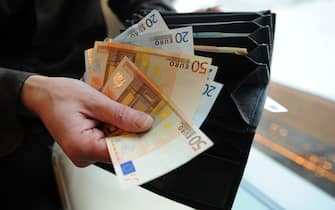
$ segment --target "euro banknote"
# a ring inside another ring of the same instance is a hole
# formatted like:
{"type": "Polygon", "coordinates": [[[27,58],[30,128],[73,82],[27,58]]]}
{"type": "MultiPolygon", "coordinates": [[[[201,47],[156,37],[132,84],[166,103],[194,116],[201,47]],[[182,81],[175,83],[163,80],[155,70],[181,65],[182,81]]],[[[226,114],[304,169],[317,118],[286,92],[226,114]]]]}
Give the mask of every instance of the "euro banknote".
{"type": "Polygon", "coordinates": [[[104,55],[98,56],[95,52],[96,48],[90,48],[92,49],[87,49],[85,52],[85,64],[86,68],[85,77],[85,81],[93,87],[98,90],[101,90],[104,84],[105,80],[105,73],[106,71],[105,66],[101,66],[101,62],[106,62],[104,61],[108,58],[104,55]]]}
{"type": "Polygon", "coordinates": [[[169,29],[166,24],[164,20],[160,14],[157,10],[152,10],[152,11],[136,24],[135,24],[128,28],[116,37],[112,39],[118,42],[123,42],[130,41],[135,38],[141,35],[158,31],[168,31],[169,29]]]}
{"type": "Polygon", "coordinates": [[[122,44],[111,42],[96,42],[96,56],[106,58],[104,64],[101,63],[100,66],[107,69],[105,77],[109,78],[112,73],[123,57],[128,57],[154,84],[158,86],[161,91],[174,102],[177,106],[181,108],[188,118],[191,119],[195,111],[200,100],[203,87],[206,83],[209,66],[211,65],[211,58],[168,52],[162,50],[122,44]]]}
{"type": "Polygon", "coordinates": [[[144,34],[135,38],[127,43],[145,47],[162,49],[167,51],[178,52],[192,55],[194,54],[193,31],[191,26],[187,26],[189,27],[184,27],[173,29],[167,31],[165,30],[161,30],[157,32],[144,34]]]}
{"type": "Polygon", "coordinates": [[[222,89],[223,85],[223,84],[213,81],[207,81],[206,85],[205,83],[204,89],[202,93],[202,97],[200,101],[196,110],[195,114],[193,115],[192,122],[195,126],[200,127],[203,123],[207,117],[222,89]]]}

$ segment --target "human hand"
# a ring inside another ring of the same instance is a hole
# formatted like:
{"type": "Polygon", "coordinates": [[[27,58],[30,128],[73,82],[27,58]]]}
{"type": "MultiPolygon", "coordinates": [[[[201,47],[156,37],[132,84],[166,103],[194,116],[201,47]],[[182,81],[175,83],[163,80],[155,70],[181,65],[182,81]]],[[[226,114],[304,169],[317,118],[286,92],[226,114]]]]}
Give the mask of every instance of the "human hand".
{"type": "Polygon", "coordinates": [[[103,122],[107,124],[114,125],[124,130],[132,132],[142,132],[149,129],[152,125],[153,119],[148,115],[118,103],[110,99],[98,91],[81,81],[68,78],[56,78],[40,76],[31,76],[25,81],[21,95],[21,100],[26,107],[38,115],[45,125],[54,139],[61,147],[75,165],[79,167],[85,167],[95,162],[111,162],[110,158],[104,138],[104,134],[97,126],[99,122],[103,122]]]}

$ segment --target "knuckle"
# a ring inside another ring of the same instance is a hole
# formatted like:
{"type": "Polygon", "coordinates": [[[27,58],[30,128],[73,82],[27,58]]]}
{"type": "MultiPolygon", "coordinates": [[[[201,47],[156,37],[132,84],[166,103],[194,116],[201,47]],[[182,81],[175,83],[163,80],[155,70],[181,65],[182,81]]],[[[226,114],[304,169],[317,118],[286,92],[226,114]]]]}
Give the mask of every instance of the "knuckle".
{"type": "Polygon", "coordinates": [[[114,114],[114,119],[117,124],[122,124],[126,123],[130,118],[128,117],[131,116],[132,112],[132,109],[126,106],[122,106],[124,105],[121,106],[117,109],[116,110],[114,114]]]}

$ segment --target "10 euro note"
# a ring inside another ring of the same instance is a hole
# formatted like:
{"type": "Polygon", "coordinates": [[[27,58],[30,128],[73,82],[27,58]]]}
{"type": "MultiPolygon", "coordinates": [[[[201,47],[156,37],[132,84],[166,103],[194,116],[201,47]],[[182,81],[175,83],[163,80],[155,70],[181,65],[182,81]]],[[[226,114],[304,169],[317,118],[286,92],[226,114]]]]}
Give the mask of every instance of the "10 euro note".
{"type": "Polygon", "coordinates": [[[96,42],[96,52],[97,56],[107,57],[105,65],[104,63],[99,66],[105,66],[106,70],[106,74],[105,77],[109,78],[124,56],[128,57],[153,83],[183,111],[189,119],[191,119],[201,98],[201,94],[204,84],[206,83],[209,67],[211,63],[211,58],[169,52],[162,50],[142,47],[111,42],[96,42]]]}
{"type": "Polygon", "coordinates": [[[106,141],[113,165],[122,188],[126,188],[132,186],[142,184],[163,175],[189,161],[213,145],[212,141],[195,126],[191,124],[177,107],[166,97],[161,92],[127,57],[124,57],[116,69],[112,73],[103,89],[104,93],[119,102],[150,114],[154,120],[152,128],[147,132],[142,134],[124,133],[119,136],[114,136],[106,137],[106,141]]]}

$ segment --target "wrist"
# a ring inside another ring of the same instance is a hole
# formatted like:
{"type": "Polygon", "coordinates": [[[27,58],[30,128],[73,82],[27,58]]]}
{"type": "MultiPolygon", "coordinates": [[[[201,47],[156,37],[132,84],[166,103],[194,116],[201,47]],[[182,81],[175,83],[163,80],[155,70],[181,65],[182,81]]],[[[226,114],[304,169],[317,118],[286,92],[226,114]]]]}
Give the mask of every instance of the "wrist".
{"type": "Polygon", "coordinates": [[[26,79],[23,85],[21,93],[21,101],[24,106],[29,110],[35,114],[39,116],[40,116],[40,114],[43,110],[43,104],[47,101],[48,93],[47,86],[49,78],[45,76],[36,75],[32,75],[26,79]]]}

